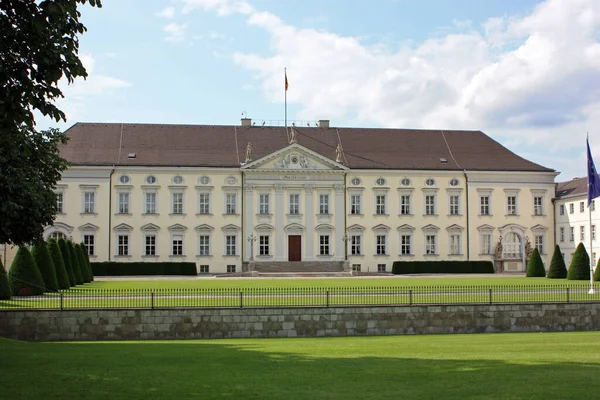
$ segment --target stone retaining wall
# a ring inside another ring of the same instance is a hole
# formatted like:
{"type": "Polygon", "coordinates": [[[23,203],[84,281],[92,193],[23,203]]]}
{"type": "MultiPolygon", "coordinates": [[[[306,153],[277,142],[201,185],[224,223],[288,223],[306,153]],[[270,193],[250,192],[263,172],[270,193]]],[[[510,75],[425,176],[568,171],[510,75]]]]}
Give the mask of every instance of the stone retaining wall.
{"type": "Polygon", "coordinates": [[[475,305],[456,305],[381,307],[282,308],[135,310],[15,311],[0,311],[0,336],[29,341],[162,339],[281,337],[384,335],[456,333],[554,331],[579,331],[600,330],[600,303],[548,303],[540,304],[475,305]]]}

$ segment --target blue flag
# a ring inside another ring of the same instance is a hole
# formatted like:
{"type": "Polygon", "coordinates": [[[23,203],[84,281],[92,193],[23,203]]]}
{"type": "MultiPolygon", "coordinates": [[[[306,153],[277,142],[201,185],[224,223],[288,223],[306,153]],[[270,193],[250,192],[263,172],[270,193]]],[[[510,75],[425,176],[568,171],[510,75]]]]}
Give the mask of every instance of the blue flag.
{"type": "Polygon", "coordinates": [[[589,140],[586,139],[587,147],[587,164],[588,180],[587,178],[588,186],[588,208],[594,198],[600,197],[600,179],[592,158],[589,144],[589,140]]]}

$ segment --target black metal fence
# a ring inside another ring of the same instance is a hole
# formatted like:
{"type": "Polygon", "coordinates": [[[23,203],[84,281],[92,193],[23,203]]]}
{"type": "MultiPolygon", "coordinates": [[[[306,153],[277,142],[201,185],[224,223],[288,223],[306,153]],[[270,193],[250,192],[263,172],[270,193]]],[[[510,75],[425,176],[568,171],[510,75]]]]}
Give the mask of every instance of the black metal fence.
{"type": "Polygon", "coordinates": [[[57,293],[48,293],[42,296],[14,297],[9,300],[0,300],[0,309],[41,309],[60,310],[83,309],[162,309],[185,308],[241,308],[306,307],[361,306],[384,306],[481,304],[569,302],[593,302],[600,301],[600,294],[597,287],[594,294],[589,294],[589,285],[550,286],[542,285],[538,286],[440,286],[414,287],[371,287],[303,288],[243,288],[135,289],[73,289],[57,293]]]}

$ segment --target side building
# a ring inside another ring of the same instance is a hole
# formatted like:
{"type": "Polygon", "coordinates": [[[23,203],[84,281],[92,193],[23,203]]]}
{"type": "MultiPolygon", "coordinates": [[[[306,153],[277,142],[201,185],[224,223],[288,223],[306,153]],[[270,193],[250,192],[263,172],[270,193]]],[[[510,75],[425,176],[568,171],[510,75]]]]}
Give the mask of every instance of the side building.
{"type": "Polygon", "coordinates": [[[600,213],[596,208],[596,200],[593,200],[588,209],[587,190],[587,178],[576,178],[566,182],[557,183],[555,204],[556,238],[556,242],[560,247],[564,257],[567,268],[573,257],[575,250],[580,243],[583,243],[594,264],[597,265],[600,252],[600,241],[598,240],[597,227],[600,226],[600,213]],[[590,222],[590,211],[591,213],[591,225],[590,222]],[[590,243],[592,247],[590,250],[590,243]]]}
{"type": "Polygon", "coordinates": [[[300,262],[345,264],[365,272],[390,271],[394,260],[493,260],[498,271],[525,271],[527,254],[536,246],[547,264],[550,260],[554,235],[553,206],[555,172],[516,155],[480,131],[332,128],[324,119],[317,127],[289,128],[252,125],[250,119],[243,119],[241,126],[211,126],[77,123],[66,132],[70,139],[60,152],[71,164],[57,187],[60,213],[54,225],[46,228],[45,237],[64,235],[84,242],[95,261],[150,261],[183,260],[196,262],[199,273],[239,272],[250,261],[275,264],[300,262]]]}

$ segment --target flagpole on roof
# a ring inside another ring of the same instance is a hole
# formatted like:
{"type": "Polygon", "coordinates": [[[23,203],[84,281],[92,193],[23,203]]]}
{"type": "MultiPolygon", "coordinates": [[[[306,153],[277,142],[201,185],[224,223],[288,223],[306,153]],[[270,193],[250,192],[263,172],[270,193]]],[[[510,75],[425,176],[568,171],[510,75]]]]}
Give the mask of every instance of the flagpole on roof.
{"type": "Polygon", "coordinates": [[[286,68],[284,68],[284,96],[285,118],[285,122],[286,134],[287,132],[287,96],[288,84],[286,68]]]}
{"type": "Polygon", "coordinates": [[[595,294],[593,283],[594,263],[593,250],[592,221],[591,205],[593,200],[600,195],[600,178],[596,169],[593,161],[589,144],[589,133],[586,137],[587,153],[587,167],[588,205],[590,233],[590,288],[588,294],[595,294]]]}

